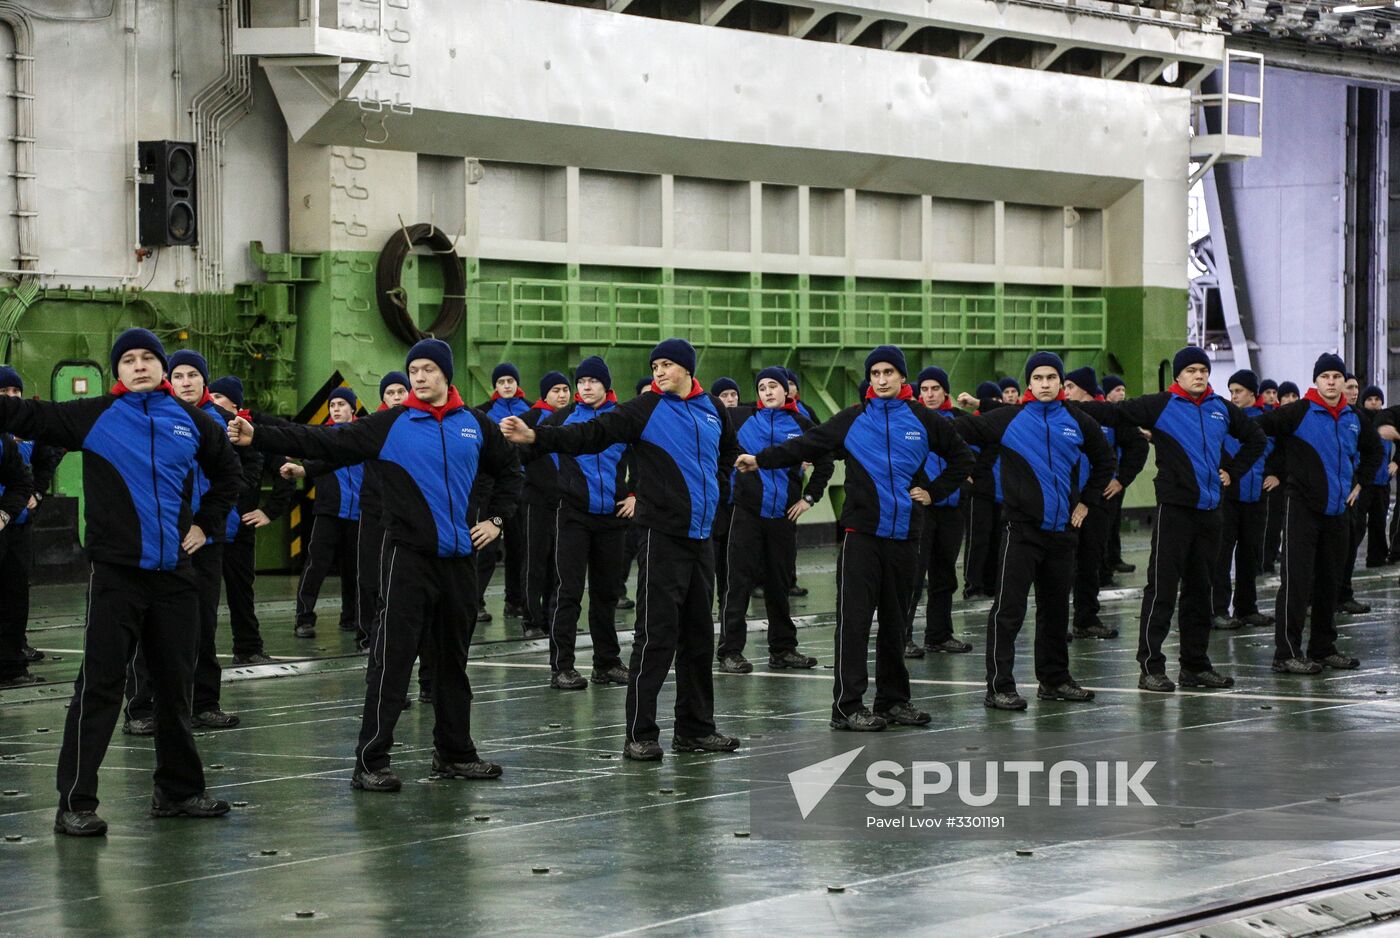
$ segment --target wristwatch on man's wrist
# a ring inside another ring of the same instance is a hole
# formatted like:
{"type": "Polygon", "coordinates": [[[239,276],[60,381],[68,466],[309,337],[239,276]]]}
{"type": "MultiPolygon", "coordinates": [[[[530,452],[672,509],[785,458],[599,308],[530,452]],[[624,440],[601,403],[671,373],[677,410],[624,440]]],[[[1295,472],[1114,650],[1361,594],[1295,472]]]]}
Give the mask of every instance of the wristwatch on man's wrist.
{"type": "Polygon", "coordinates": [[[805,501],[810,505],[815,505],[815,499],[809,494],[804,494],[803,499],[805,501]]]}
{"type": "Polygon", "coordinates": [[[503,519],[499,516],[495,516],[488,519],[488,520],[499,529],[503,529],[503,519]]]}

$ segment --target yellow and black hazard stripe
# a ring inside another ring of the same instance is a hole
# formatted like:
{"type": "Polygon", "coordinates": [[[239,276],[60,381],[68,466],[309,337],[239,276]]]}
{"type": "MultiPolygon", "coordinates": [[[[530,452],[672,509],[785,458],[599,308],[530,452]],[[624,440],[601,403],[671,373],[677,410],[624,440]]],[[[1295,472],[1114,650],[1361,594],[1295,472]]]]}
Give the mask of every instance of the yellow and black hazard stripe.
{"type": "MultiPolygon", "coordinates": [[[[312,507],[315,497],[314,486],[308,478],[305,489],[294,497],[288,516],[291,537],[289,547],[290,558],[294,561],[302,556],[304,538],[309,538],[313,512],[312,507]]],[[[311,397],[293,418],[295,422],[313,426],[325,424],[329,418],[328,402],[332,392],[341,387],[352,387],[337,369],[330,377],[311,397]]],[[[361,396],[356,391],[358,416],[366,413],[361,396]]]]}

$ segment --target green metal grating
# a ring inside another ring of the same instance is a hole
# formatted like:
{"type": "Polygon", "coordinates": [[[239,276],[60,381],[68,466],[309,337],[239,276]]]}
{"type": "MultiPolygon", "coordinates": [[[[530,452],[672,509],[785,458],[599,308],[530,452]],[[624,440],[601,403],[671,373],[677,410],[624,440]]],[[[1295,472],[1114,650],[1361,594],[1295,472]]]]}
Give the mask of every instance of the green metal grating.
{"type": "Polygon", "coordinates": [[[1098,350],[1106,346],[1107,303],[1100,297],[980,295],[854,291],[791,290],[527,279],[476,282],[470,297],[470,339],[484,343],[649,346],[669,335],[681,335],[707,347],[736,349],[774,347],[842,349],[892,343],[911,348],[1035,349],[1098,350]]]}

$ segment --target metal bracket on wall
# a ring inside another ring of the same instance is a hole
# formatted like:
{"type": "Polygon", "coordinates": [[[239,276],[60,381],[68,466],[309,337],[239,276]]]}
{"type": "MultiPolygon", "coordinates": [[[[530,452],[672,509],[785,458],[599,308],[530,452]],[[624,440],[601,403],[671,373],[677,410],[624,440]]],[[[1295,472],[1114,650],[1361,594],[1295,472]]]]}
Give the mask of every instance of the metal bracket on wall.
{"type": "Polygon", "coordinates": [[[262,59],[263,67],[288,67],[309,85],[327,105],[333,105],[347,99],[351,93],[375,63],[363,61],[355,63],[354,69],[344,82],[340,82],[340,61],[329,64],[322,59],[311,59],[306,61],[290,62],[285,59],[262,59]]]}

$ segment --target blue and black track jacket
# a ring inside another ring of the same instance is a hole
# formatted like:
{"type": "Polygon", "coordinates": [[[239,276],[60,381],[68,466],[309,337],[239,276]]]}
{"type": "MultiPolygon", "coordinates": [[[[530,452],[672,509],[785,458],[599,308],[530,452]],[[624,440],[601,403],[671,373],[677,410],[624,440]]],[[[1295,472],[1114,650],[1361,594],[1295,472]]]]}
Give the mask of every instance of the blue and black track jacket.
{"type": "Polygon", "coordinates": [[[692,379],[692,389],[684,396],[652,386],[652,393],[645,393],[587,421],[557,426],[547,421],[535,428],[537,452],[570,455],[600,454],[617,443],[631,447],[637,500],[634,523],[673,536],[699,540],[708,539],[721,502],[720,469],[729,470],[740,452],[724,405],[692,379]]]}
{"type": "Polygon", "coordinates": [[[1257,418],[1259,427],[1282,447],[1286,476],[1284,483],[1286,495],[1301,499],[1310,510],[1330,516],[1345,514],[1351,489],[1359,481],[1375,478],[1381,464],[1382,448],[1374,427],[1341,399],[1336,407],[1328,407],[1313,387],[1300,400],[1266,412],[1257,418]]]}
{"type": "MultiPolygon", "coordinates": [[[[946,460],[938,454],[930,452],[925,465],[925,475],[930,479],[938,477],[946,466],[946,460]]],[[[967,482],[956,489],[946,498],[933,503],[932,508],[955,508],[959,506],[965,489],[970,488],[971,483],[967,482]]],[[[955,420],[970,416],[966,412],[953,407],[950,400],[945,399],[944,406],[931,412],[944,419],[955,420]]],[[[974,447],[970,447],[977,456],[981,452],[974,447]]],[[[974,464],[974,476],[977,471],[974,464]]]]}
{"type": "MultiPolygon", "coordinates": [[[[262,455],[248,448],[236,450],[240,465],[240,479],[239,490],[235,504],[226,517],[222,528],[206,532],[209,543],[230,543],[236,535],[241,524],[241,513],[239,505],[250,489],[255,493],[260,484],[262,455]]],[[[216,405],[207,390],[202,399],[195,407],[208,415],[225,429],[235,415],[216,405]]],[[[193,474],[191,498],[191,506],[195,514],[199,512],[203,498],[209,487],[209,479],[197,465],[193,474]]]]}
{"type": "MultiPolygon", "coordinates": [[[[10,434],[0,434],[0,509],[10,517],[10,524],[21,524],[27,521],[29,500],[36,490],[34,479],[28,460],[21,452],[21,445],[10,434]]],[[[32,448],[32,443],[23,444],[32,448]]]]}
{"type": "MultiPolygon", "coordinates": [[[[1225,497],[1230,500],[1246,504],[1258,503],[1264,497],[1263,484],[1264,480],[1276,464],[1274,457],[1276,446],[1274,439],[1267,437],[1264,456],[1258,460],[1239,478],[1232,477],[1232,484],[1225,489],[1225,497]]],[[[1237,454],[1242,444],[1232,436],[1226,436],[1223,445],[1222,462],[1226,462],[1237,454]]],[[[1255,421],[1268,410],[1256,404],[1242,409],[1246,416],[1255,421]]]]}
{"type": "Polygon", "coordinates": [[[1076,405],[1059,398],[1045,403],[1030,397],[1018,406],[1007,406],[954,422],[958,432],[970,443],[983,446],[995,445],[999,448],[1002,474],[1003,508],[1007,520],[1037,525],[1043,531],[1063,532],[1077,503],[1101,505],[1103,489],[1113,480],[1117,465],[1113,450],[1098,423],[1076,405]],[[1081,457],[1088,457],[1087,478],[1081,471],[1081,457]]]}
{"type": "Polygon", "coordinates": [[[804,435],[755,454],[761,470],[791,467],[829,455],[846,461],[845,500],[839,524],[846,530],[894,540],[909,540],[916,504],[908,493],[913,486],[925,487],[935,503],[947,498],[970,475],[975,457],[954,428],[954,423],[938,416],[912,399],[912,390],[906,385],[898,399],[871,398],[839,412],[804,435]],[[942,472],[931,481],[925,474],[928,454],[937,452],[947,463],[942,472]]]}
{"type": "Polygon", "coordinates": [[[446,404],[434,409],[411,394],[404,404],[346,424],[320,428],[281,424],[256,427],[253,444],[262,450],[344,464],[370,460],[379,489],[383,525],[391,542],[437,557],[465,557],[473,552],[470,533],[469,506],[476,488],[490,480],[490,493],[483,509],[484,517],[510,517],[514,513],[521,491],[521,473],[515,450],[502,436],[498,426],[481,412],[465,407],[454,388],[446,404]]]}
{"type": "MultiPolygon", "coordinates": [[[[32,496],[41,500],[52,484],[53,476],[66,451],[61,448],[39,444],[32,441],[0,434],[0,436],[11,440],[16,446],[21,460],[29,469],[32,476],[32,496]]],[[[33,515],[27,506],[27,497],[17,515],[6,506],[14,503],[0,497],[0,508],[11,515],[11,525],[27,524],[33,515]]],[[[4,495],[7,488],[0,477],[0,496],[4,495]]]]}
{"type": "Polygon", "coordinates": [[[505,398],[493,393],[491,398],[479,405],[476,409],[498,426],[507,416],[525,417],[531,409],[531,405],[519,394],[510,398],[505,398]]]}
{"type": "MultiPolygon", "coordinates": [[[[1118,409],[1117,405],[1096,399],[1092,401],[1073,402],[1075,407],[1085,413],[1100,425],[1103,434],[1114,452],[1117,464],[1114,477],[1125,489],[1133,483],[1146,465],[1150,447],[1146,438],[1132,421],[1118,409]]],[[[1082,457],[1080,466],[1081,478],[1087,478],[1090,469],[1087,457],[1082,457]]]]}
{"type": "Polygon", "coordinates": [[[1218,470],[1224,469],[1234,483],[1264,455],[1266,442],[1264,433],[1243,411],[1208,388],[1200,398],[1193,398],[1175,384],[1167,391],[1128,399],[1114,405],[1131,423],[1150,432],[1156,453],[1157,471],[1155,489],[1158,503],[1209,511],[1219,507],[1223,494],[1218,470]],[[1242,445],[1232,457],[1222,461],[1226,436],[1233,436],[1242,445]]]}
{"type": "Polygon", "coordinates": [[[60,403],[0,397],[0,427],[27,439],[83,453],[84,504],[88,556],[94,561],[167,572],[188,566],[189,560],[180,544],[192,523],[211,536],[222,530],[240,489],[240,465],[222,426],[207,414],[174,397],[168,384],[152,392],[130,392],[119,384],[108,395],[60,403]],[[192,507],[193,471],[198,466],[211,482],[196,511],[192,507]]]}
{"type": "MultiPolygon", "coordinates": [[[[352,463],[340,460],[307,459],[302,462],[309,483],[314,489],[313,516],[359,521],[370,507],[366,499],[368,468],[363,458],[356,457],[352,463]]],[[[306,426],[260,413],[252,418],[257,429],[276,427],[281,428],[306,426]]],[[[254,447],[246,447],[243,451],[251,451],[254,447]]],[[[339,426],[339,424],[326,424],[325,426],[339,426]]]]}
{"type": "MultiPolygon", "coordinates": [[[[534,458],[522,448],[520,456],[523,465],[524,479],[523,501],[530,504],[551,509],[556,508],[560,502],[559,466],[556,459],[534,458]]],[[[557,412],[553,407],[540,400],[520,418],[533,428],[557,412]]]]}
{"type": "MultiPolygon", "coordinates": [[[[1395,445],[1392,441],[1378,437],[1382,454],[1380,463],[1375,475],[1366,480],[1358,475],[1357,481],[1370,485],[1389,487],[1391,480],[1389,466],[1395,459],[1395,445]]],[[[1363,420],[1374,429],[1377,425],[1379,411],[1369,411],[1364,409],[1357,410],[1363,420]]],[[[39,476],[37,468],[35,474],[37,488],[39,476]]]]}
{"type": "MultiPolygon", "coordinates": [[[[524,447],[527,479],[537,464],[548,464],[556,489],[556,501],[582,513],[616,520],[620,527],[630,523],[628,519],[616,517],[617,505],[630,495],[634,485],[632,448],[616,442],[598,453],[572,455],[556,453],[545,454],[534,447],[524,447]]],[[[583,403],[576,396],[574,402],[533,422],[534,426],[566,427],[588,422],[617,409],[619,405],[614,395],[610,393],[596,408],[583,403]]]]}
{"type": "MultiPolygon", "coordinates": [[[[814,504],[820,500],[834,471],[834,461],[829,453],[813,461],[812,473],[804,489],[801,464],[785,469],[763,469],[753,473],[730,472],[730,486],[733,504],[740,505],[762,518],[771,519],[785,518],[789,508],[806,495],[814,504]]],[[[740,449],[747,453],[756,453],[800,436],[817,426],[794,407],[766,408],[744,405],[730,411],[740,449]]]]}

